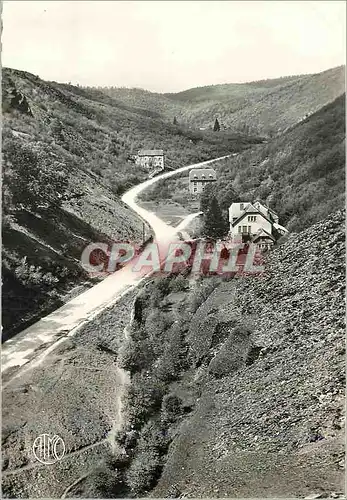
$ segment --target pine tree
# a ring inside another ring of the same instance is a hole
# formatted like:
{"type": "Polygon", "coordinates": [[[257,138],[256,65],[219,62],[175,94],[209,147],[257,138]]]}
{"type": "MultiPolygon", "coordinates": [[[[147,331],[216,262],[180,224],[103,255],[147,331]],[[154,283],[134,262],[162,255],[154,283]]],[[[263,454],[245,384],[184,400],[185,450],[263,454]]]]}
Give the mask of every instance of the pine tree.
{"type": "Polygon", "coordinates": [[[211,196],[206,212],[204,214],[204,234],[208,237],[215,238],[221,238],[226,234],[227,230],[227,224],[223,217],[221,209],[215,196],[211,196]]]}
{"type": "Polygon", "coordinates": [[[212,197],[216,195],[215,184],[217,183],[211,183],[207,185],[206,185],[200,195],[200,211],[204,213],[205,213],[209,206],[212,197]]]}
{"type": "Polygon", "coordinates": [[[218,120],[216,117],[213,129],[213,131],[220,131],[220,125],[218,120]]]}

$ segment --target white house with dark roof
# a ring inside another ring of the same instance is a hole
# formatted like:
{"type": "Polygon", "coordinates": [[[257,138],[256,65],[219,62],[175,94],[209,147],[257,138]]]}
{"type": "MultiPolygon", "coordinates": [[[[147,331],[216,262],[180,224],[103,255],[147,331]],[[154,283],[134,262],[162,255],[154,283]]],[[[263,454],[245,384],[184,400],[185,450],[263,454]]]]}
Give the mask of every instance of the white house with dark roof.
{"type": "Polygon", "coordinates": [[[140,166],[145,168],[150,172],[154,171],[158,172],[164,169],[164,154],[163,150],[148,150],[142,149],[144,150],[139,150],[137,155],[135,159],[135,163],[140,166]]]}
{"type": "Polygon", "coordinates": [[[201,193],[206,185],[212,183],[216,182],[216,173],[214,169],[208,168],[198,168],[196,169],[192,169],[189,173],[189,189],[190,193],[196,195],[201,193]]]}
{"type": "Polygon", "coordinates": [[[230,235],[233,240],[253,242],[257,244],[260,249],[269,249],[276,241],[275,233],[284,234],[288,230],[279,224],[279,219],[277,214],[271,209],[259,201],[253,203],[245,202],[233,203],[229,208],[230,235]]]}
{"type": "Polygon", "coordinates": [[[266,250],[272,247],[277,239],[271,234],[264,229],[259,229],[255,235],[251,237],[251,242],[255,244],[262,250],[266,250]]]}

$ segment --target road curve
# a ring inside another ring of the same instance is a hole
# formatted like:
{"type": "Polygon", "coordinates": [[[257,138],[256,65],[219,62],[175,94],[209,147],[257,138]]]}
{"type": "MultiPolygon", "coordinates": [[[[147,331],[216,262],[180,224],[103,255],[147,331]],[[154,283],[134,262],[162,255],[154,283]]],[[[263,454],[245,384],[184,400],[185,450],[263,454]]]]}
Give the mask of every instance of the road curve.
{"type": "MultiPolygon", "coordinates": [[[[96,285],[71,300],[55,311],[24,330],[3,344],[1,360],[2,364],[1,369],[2,373],[11,368],[14,370],[9,380],[3,384],[3,388],[24,371],[36,366],[61,342],[68,336],[72,336],[81,326],[95,317],[106,307],[110,306],[135,287],[144,279],[146,271],[134,272],[129,265],[112,274],[96,285]]],[[[132,188],[122,196],[122,200],[152,227],[157,245],[164,245],[177,239],[176,233],[184,228],[196,214],[192,214],[183,220],[180,225],[174,228],[165,223],[154,214],[137,205],[136,200],[137,196],[149,186],[161,180],[175,175],[180,172],[199,167],[221,160],[228,156],[224,156],[215,159],[180,168],[174,171],[164,173],[146,181],[132,188]]]]}

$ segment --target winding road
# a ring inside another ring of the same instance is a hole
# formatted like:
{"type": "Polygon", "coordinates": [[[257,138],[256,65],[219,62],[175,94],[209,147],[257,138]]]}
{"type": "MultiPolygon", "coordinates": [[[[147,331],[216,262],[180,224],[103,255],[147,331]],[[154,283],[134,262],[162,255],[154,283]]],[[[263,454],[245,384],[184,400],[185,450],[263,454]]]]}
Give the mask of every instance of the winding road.
{"type": "MultiPolygon", "coordinates": [[[[128,292],[138,286],[141,281],[148,275],[148,271],[134,272],[130,265],[125,267],[107,277],[101,282],[74,298],[58,309],[24,330],[4,344],[2,348],[2,373],[12,368],[13,372],[4,384],[3,388],[25,371],[40,364],[47,355],[69,336],[73,335],[80,327],[94,318],[105,308],[115,303],[128,292]]],[[[139,206],[136,202],[137,196],[148,187],[162,179],[170,178],[180,172],[210,164],[228,157],[224,156],[219,158],[182,167],[176,170],[164,173],[146,181],[132,188],[122,196],[122,201],[126,204],[150,225],[155,235],[155,240],[159,246],[167,244],[177,239],[177,233],[183,230],[197,214],[192,214],[188,216],[176,227],[169,226],[154,214],[139,206]]]]}

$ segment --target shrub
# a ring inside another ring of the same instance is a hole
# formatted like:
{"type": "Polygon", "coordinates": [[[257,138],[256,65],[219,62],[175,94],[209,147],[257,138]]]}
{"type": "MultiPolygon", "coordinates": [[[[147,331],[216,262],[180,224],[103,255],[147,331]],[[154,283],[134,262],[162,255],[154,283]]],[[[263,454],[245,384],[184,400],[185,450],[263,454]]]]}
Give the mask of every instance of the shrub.
{"type": "Polygon", "coordinates": [[[132,377],[132,382],[129,388],[127,403],[129,421],[137,428],[141,427],[155,411],[159,409],[161,406],[162,399],[166,391],[166,387],[164,383],[145,372],[137,373],[132,377]]]}
{"type": "Polygon", "coordinates": [[[147,422],[143,427],[141,431],[140,437],[138,441],[137,451],[141,452],[150,449],[152,449],[157,452],[161,455],[165,453],[169,444],[169,439],[167,431],[165,426],[163,426],[162,422],[157,419],[155,419],[147,422]]]}
{"type": "Polygon", "coordinates": [[[152,347],[150,339],[145,339],[140,342],[136,341],[132,339],[130,339],[122,345],[119,351],[119,364],[121,368],[126,370],[133,374],[142,370],[151,364],[154,357],[154,353],[152,347]]]}
{"type": "Polygon", "coordinates": [[[22,284],[34,288],[40,288],[43,286],[50,286],[58,282],[60,280],[50,272],[44,272],[40,266],[29,265],[27,262],[26,257],[23,257],[20,264],[15,268],[15,275],[22,284]]]}
{"type": "Polygon", "coordinates": [[[141,451],[135,458],[134,458],[126,474],[126,481],[133,494],[137,495],[149,491],[155,484],[161,472],[161,462],[159,453],[152,449],[141,451]]]}
{"type": "Polygon", "coordinates": [[[163,397],[161,412],[161,417],[164,423],[171,423],[175,422],[182,412],[182,400],[177,395],[173,394],[168,394],[163,397]]]}

